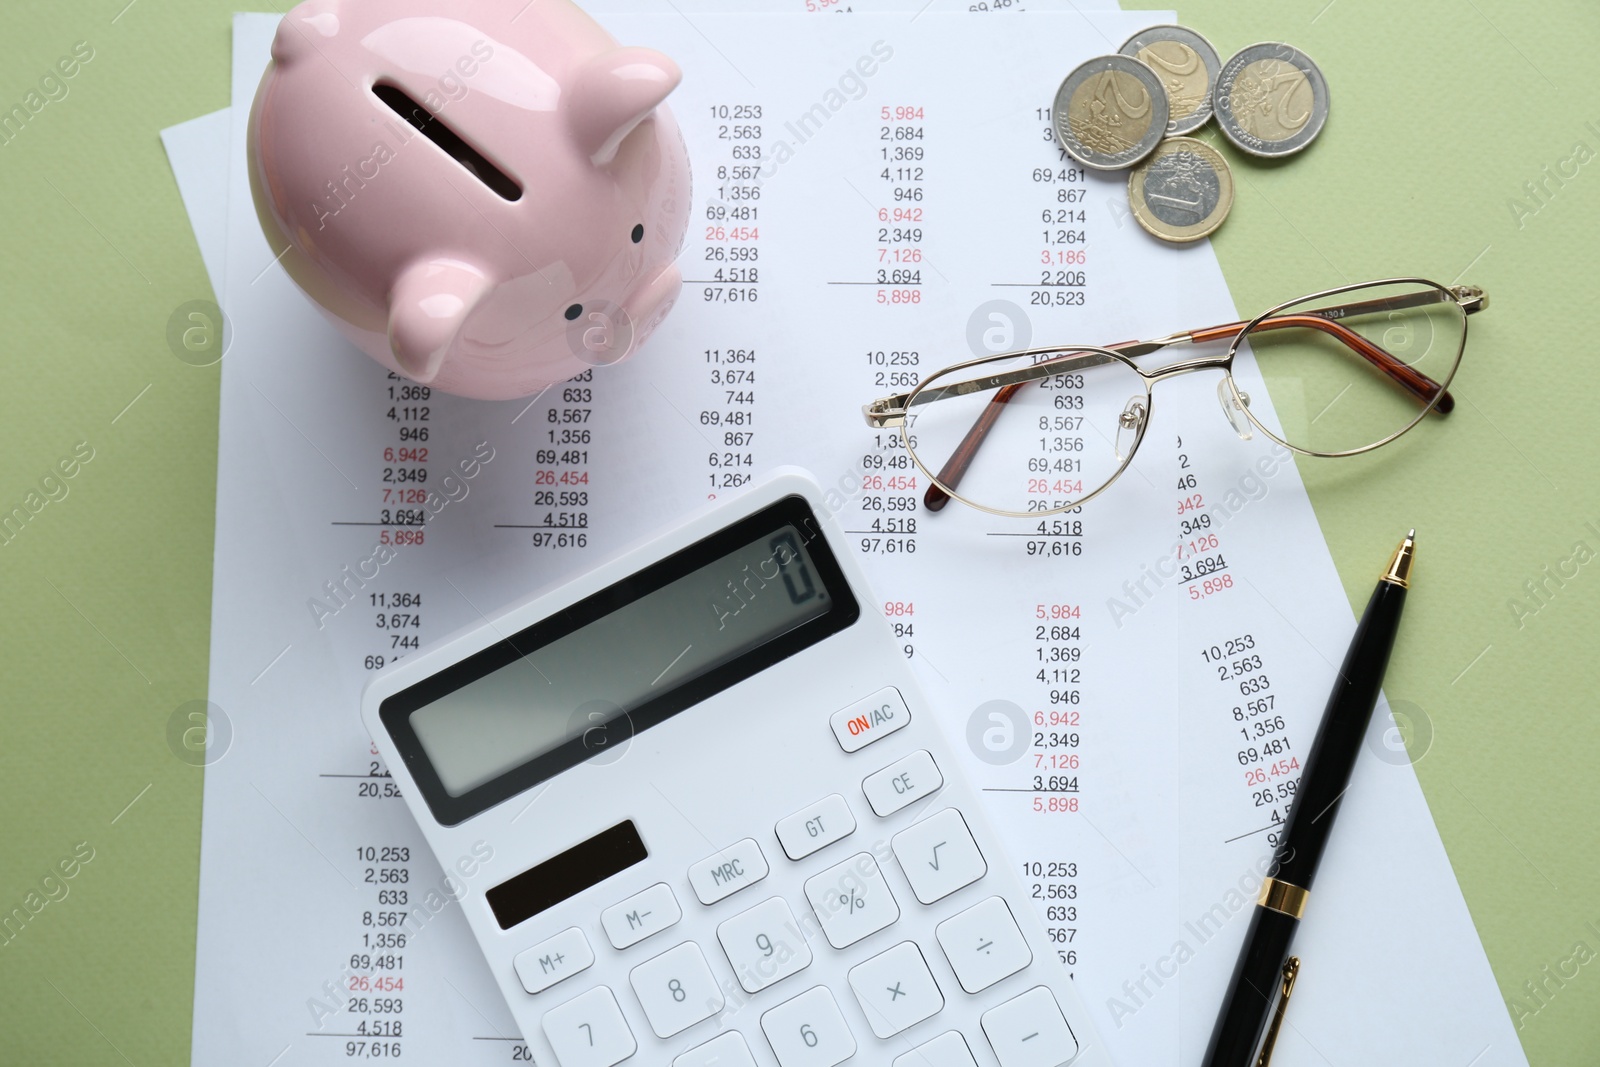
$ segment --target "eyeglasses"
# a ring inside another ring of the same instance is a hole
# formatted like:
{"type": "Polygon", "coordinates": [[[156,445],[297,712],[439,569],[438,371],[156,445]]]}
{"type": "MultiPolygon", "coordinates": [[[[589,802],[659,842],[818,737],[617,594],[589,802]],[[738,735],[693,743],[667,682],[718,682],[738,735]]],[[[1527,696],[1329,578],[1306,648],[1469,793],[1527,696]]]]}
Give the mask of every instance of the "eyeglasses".
{"type": "Polygon", "coordinates": [[[1298,453],[1326,458],[1362,454],[1395,440],[1432,413],[1444,417],[1455,405],[1449,389],[1465,345],[1467,316],[1488,306],[1483,289],[1405,278],[1342,286],[1283,303],[1250,320],[1102,347],[1068,345],[1002,353],[957,363],[932,375],[910,392],[880,398],[862,409],[871,427],[899,427],[911,459],[930,481],[924,497],[926,510],[939,511],[953,498],[985,512],[1021,517],[1059,513],[1081,505],[1105,490],[1126,469],[1149,427],[1154,383],[1199,370],[1222,369],[1217,395],[1224,414],[1239,437],[1248,440],[1256,430],[1298,453]],[[1232,373],[1236,356],[1246,342],[1268,382],[1281,432],[1262,423],[1232,373]],[[1134,361],[1174,345],[1229,341],[1227,352],[1146,370],[1134,361]]]}

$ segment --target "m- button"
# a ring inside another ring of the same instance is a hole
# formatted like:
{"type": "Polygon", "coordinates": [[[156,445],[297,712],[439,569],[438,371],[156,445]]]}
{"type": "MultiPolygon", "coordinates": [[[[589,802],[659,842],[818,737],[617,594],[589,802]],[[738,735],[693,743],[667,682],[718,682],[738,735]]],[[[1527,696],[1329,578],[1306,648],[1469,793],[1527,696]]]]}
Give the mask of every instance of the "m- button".
{"type": "Polygon", "coordinates": [[[671,888],[664,883],[658,883],[601,912],[602,925],[612,945],[618,949],[623,949],[677,923],[681,918],[681,910],[671,888]]]}
{"type": "Polygon", "coordinates": [[[770,869],[755,839],[746,838],[691,866],[689,870],[689,879],[697,897],[702,904],[710,905],[766,877],[770,869]]]}
{"type": "Polygon", "coordinates": [[[908,725],[911,715],[898,691],[892,687],[886,687],[873,695],[837,711],[830,717],[830,725],[844,752],[854,752],[908,725]]]}

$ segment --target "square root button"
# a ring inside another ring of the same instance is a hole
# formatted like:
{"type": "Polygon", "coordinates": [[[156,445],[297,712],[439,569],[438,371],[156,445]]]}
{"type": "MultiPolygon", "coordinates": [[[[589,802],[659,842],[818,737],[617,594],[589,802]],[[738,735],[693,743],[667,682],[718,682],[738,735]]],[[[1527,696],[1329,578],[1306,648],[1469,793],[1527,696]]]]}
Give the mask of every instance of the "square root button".
{"type": "Polygon", "coordinates": [[[870,696],[835,712],[830,719],[830,725],[844,752],[854,752],[906,726],[910,720],[910,713],[898,691],[892,687],[887,687],[870,696]]]}

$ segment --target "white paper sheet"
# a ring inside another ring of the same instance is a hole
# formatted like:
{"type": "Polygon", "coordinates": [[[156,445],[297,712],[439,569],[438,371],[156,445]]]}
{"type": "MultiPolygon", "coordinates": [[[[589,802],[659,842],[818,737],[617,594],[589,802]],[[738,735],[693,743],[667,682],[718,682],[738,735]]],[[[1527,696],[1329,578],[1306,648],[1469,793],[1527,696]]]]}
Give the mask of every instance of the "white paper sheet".
{"type": "MultiPolygon", "coordinates": [[[[1082,514],[1081,555],[1054,555],[1063,539],[953,506],[939,515],[887,510],[905,492],[876,486],[894,452],[860,422],[859,404],[887,391],[872,352],[917,351],[922,374],[967,355],[969,316],[988,300],[1026,301],[1039,257],[1040,167],[1060,167],[1037,119],[1065,69],[1169,14],[1030,14],[1019,21],[930,13],[841,19],[615,14],[603,18],[620,39],[668,51],[687,73],[673,100],[696,166],[698,209],[727,150],[706,117],[712,104],[758,104],[779,122],[805,112],[874,41],[892,42],[893,58],[762,186],[757,302],[705,301],[708,239],[695,225],[680,261],[691,284],[670,319],[637,359],[594,375],[590,402],[549,392],[529,405],[428,398],[432,484],[485,441],[495,456],[426,526],[426,545],[405,547],[358,591],[345,580],[382,536],[384,448],[398,446],[385,372],[342,342],[280,270],[257,227],[242,164],[243,122],[271,41],[272,16],[236,18],[225,303],[235,334],[223,371],[211,686],[234,737],[206,777],[194,1039],[195,1064],[330,1064],[397,1045],[413,1063],[505,1063],[518,1058],[516,1033],[459,914],[447,907],[408,939],[400,965],[377,966],[369,915],[387,909],[364,879],[366,849],[407,848],[409,883],[419,895],[442,879],[400,801],[386,798],[355,708],[371,657],[392,657],[394,637],[431,640],[514,598],[572,575],[711,493],[709,454],[730,451],[703,430],[699,412],[749,413],[754,467],[802,463],[838,492],[882,606],[899,622],[945,725],[959,745],[988,701],[1048,712],[1051,688],[1078,690],[1077,743],[998,766],[970,761],[1018,862],[1033,872],[1080,987],[1119,1063],[1197,1063],[1266,863],[1271,804],[1257,807],[1230,710],[1241,698],[1218,680],[1203,651],[1250,634],[1296,753],[1304,754],[1351,627],[1352,617],[1294,467],[1235,437],[1217,410],[1212,376],[1163,383],[1153,428],[1131,472],[1082,514]],[[879,210],[888,195],[877,157],[881,106],[923,107],[926,227],[920,304],[879,307],[873,280],[879,210]],[[1151,579],[1178,540],[1179,499],[1201,493],[1235,586],[1195,602],[1178,581],[1151,579]],[[585,464],[539,462],[565,411],[589,410],[585,464]],[[755,350],[752,403],[731,402],[709,371],[750,365],[708,362],[706,351],[755,350]],[[584,507],[536,504],[539,469],[586,473],[584,507]],[[375,598],[420,598],[421,628],[382,629],[375,598]],[[1038,759],[1069,755],[1076,792],[1037,791],[1038,759]],[[1039,680],[1040,658],[1074,648],[1076,681],[1039,680]],[[1064,604],[1077,635],[1038,641],[1036,626],[1064,604]],[[546,512],[585,512],[585,526],[541,530],[546,512]],[[874,521],[915,517],[915,534],[873,532],[874,521]]],[[[1276,1062],[1287,1067],[1327,1063],[1525,1064],[1413,772],[1374,753],[1359,762],[1297,949],[1306,962],[1276,1062]]],[[[1236,315],[1208,244],[1175,250],[1148,239],[1126,217],[1122,178],[1084,179],[1085,306],[1025,309],[1036,340],[1102,342],[1227,321],[1236,315]]],[[[195,186],[224,165],[169,143],[175,169],[195,186]]],[[[216,219],[194,213],[202,249],[214,254],[216,219]]],[[[1237,373],[1262,413],[1266,392],[1247,365],[1237,373]]]]}

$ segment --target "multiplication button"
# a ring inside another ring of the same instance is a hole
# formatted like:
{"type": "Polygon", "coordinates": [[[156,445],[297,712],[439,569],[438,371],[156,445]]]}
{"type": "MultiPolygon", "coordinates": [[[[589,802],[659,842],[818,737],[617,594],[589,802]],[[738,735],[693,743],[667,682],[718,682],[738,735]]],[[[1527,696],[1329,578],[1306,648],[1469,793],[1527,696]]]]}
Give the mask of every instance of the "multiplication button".
{"type": "Polygon", "coordinates": [[[847,978],[875,1035],[880,1038],[889,1038],[938,1013],[944,1007],[944,1001],[920,951],[914,943],[906,941],[850,969],[847,978]]]}
{"type": "Polygon", "coordinates": [[[918,900],[924,904],[931,904],[982,878],[987,870],[986,863],[960,812],[952,808],[947,808],[895,835],[892,839],[892,849],[918,900]]]}
{"type": "Polygon", "coordinates": [[[710,905],[766,877],[769,871],[768,865],[757,843],[752,839],[746,838],[695,864],[689,870],[689,879],[698,899],[705,905],[710,905]]]}
{"type": "Polygon", "coordinates": [[[792,860],[799,860],[853,833],[856,828],[856,822],[844,797],[838,794],[833,794],[781,820],[776,824],[775,831],[786,855],[792,860]]]}

